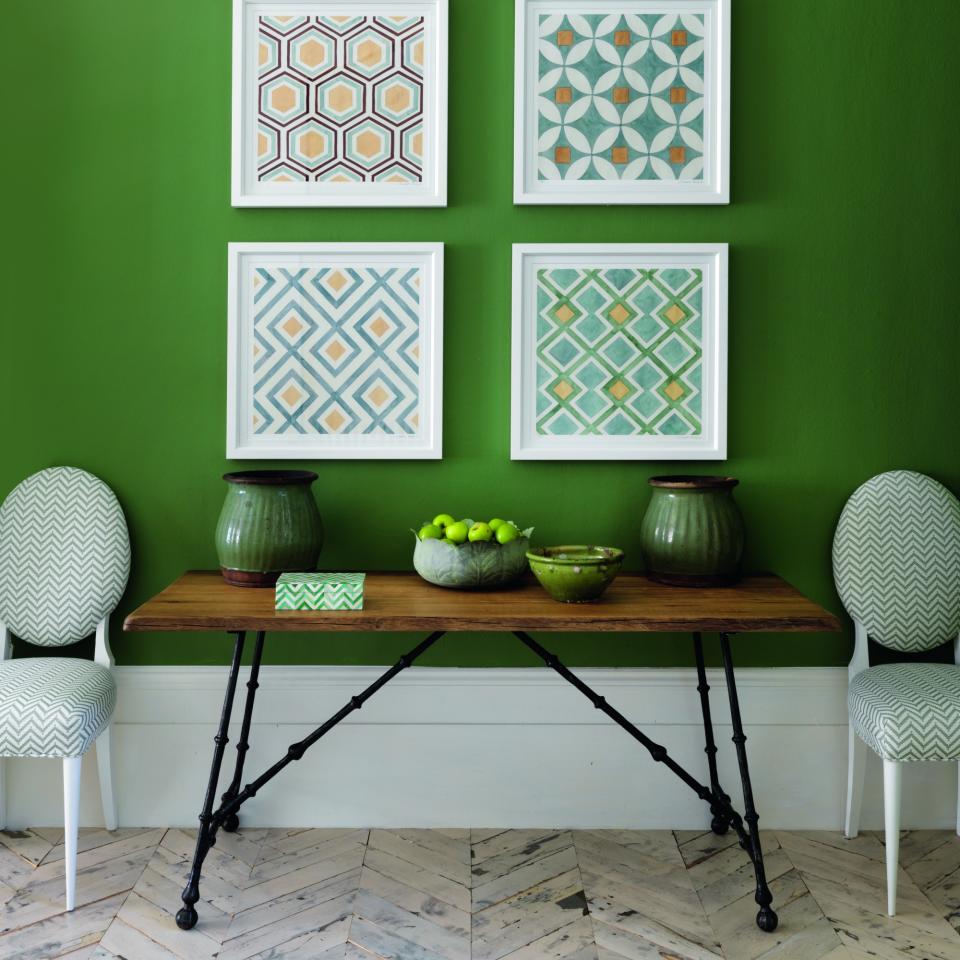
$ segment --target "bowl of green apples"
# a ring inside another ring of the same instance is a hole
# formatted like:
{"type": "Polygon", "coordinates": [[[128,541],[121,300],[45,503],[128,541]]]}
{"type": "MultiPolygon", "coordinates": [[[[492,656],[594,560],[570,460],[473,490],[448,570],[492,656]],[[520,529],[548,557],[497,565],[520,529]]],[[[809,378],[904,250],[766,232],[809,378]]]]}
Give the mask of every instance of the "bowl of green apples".
{"type": "Polygon", "coordinates": [[[522,529],[511,521],[495,518],[489,521],[457,520],[450,514],[441,513],[415,531],[414,567],[420,576],[431,584],[458,589],[494,589],[506,586],[523,577],[528,568],[526,556],[533,528],[522,529]]]}

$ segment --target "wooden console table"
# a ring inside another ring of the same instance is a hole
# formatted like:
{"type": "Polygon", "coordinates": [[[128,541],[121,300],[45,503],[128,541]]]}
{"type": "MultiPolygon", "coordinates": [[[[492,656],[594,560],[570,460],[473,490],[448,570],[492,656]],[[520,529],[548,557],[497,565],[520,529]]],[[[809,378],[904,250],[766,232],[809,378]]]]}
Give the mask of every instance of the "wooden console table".
{"type": "Polygon", "coordinates": [[[227,631],[236,637],[194,857],[175,921],[185,930],[196,925],[202,864],[220,829],[237,830],[239,809],[281,771],[422,654],[448,631],[509,631],[650,752],[653,759],[665,765],[709,805],[714,833],[722,834],[732,827],[753,864],[756,880],[757,926],[773,932],[778,922],[765,874],[730,646],[732,633],[838,631],[841,626],[835,617],[774,575],[750,576],[733,588],[686,589],[657,585],[638,575],[621,575],[598,603],[575,605],[556,603],[533,581],[512,589],[493,592],[459,592],[431,586],[412,573],[368,574],[363,611],[275,611],[273,590],[228,586],[217,571],[189,571],[126,618],[124,629],[130,631],[227,631]],[[423,631],[430,634],[304,739],[291,745],[284,756],[251,782],[241,787],[265,634],[269,631],[423,631]],[[549,652],[526,632],[692,632],[705,736],[709,786],[703,784],[549,652]],[[715,744],[704,662],[702,632],[718,632],[744,800],[743,816],[735,809],[718,781],[715,744]],[[256,635],[233,777],[215,810],[214,806],[247,631],[256,635]]]}

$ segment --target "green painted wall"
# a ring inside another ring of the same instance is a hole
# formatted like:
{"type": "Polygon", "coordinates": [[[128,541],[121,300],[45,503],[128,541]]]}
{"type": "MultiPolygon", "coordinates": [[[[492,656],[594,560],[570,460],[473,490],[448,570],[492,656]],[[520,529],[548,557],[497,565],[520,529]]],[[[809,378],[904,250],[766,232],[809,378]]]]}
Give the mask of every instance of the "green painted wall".
{"type": "MultiPolygon", "coordinates": [[[[119,613],[126,613],[186,568],[215,566],[212,534],[223,493],[224,461],[226,241],[444,240],[446,247],[444,461],[436,463],[321,462],[316,493],[329,529],[323,564],[343,568],[407,568],[412,547],[407,527],[435,511],[507,515],[537,526],[539,542],[600,541],[622,545],[635,566],[648,475],[709,466],[660,463],[512,463],[509,459],[510,242],[515,241],[728,241],[730,245],[730,459],[720,468],[741,478],[738,496],[749,527],[748,565],[775,570],[837,612],[828,560],[832,528],[846,495],[865,477],[890,467],[915,467],[960,490],[957,279],[960,130],[953,109],[960,7],[954,0],[928,0],[913,13],[896,0],[735,0],[733,17],[732,196],[730,207],[513,208],[512,202],[513,3],[508,0],[451,0],[450,207],[443,210],[233,210],[229,204],[230,0],[54,0],[46,5],[9,4],[4,17],[3,229],[0,400],[4,411],[0,495],[34,470],[64,462],[92,470],[114,486],[128,515],[134,550],[133,577],[119,613]]],[[[681,637],[560,637],[555,646],[575,664],[673,665],[691,662],[681,637]]],[[[386,662],[400,650],[396,637],[275,637],[267,649],[271,662],[386,662]]],[[[120,663],[222,663],[228,642],[217,636],[121,635],[116,618],[114,644],[120,663]]],[[[784,636],[743,638],[739,662],[757,664],[840,664],[849,655],[847,636],[784,636]]],[[[447,639],[424,663],[505,665],[533,662],[509,638],[466,635],[447,639]]]]}

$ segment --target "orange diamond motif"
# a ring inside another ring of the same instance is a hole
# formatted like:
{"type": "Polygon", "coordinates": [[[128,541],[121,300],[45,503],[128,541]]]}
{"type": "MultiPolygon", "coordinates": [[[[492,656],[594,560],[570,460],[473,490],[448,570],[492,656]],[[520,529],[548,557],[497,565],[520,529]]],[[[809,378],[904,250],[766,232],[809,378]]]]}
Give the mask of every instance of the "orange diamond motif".
{"type": "Polygon", "coordinates": [[[677,324],[686,317],[686,312],[677,304],[675,303],[664,312],[664,316],[672,323],[677,324]]]}
{"type": "Polygon", "coordinates": [[[370,399],[376,407],[380,407],[389,398],[389,394],[387,392],[379,383],[370,394],[370,399]]]}
{"type": "Polygon", "coordinates": [[[381,338],[388,329],[390,328],[388,323],[382,315],[378,315],[374,321],[370,326],[370,328],[377,337],[381,338]]]}
{"type": "Polygon", "coordinates": [[[326,347],[324,352],[335,362],[339,360],[346,352],[346,349],[340,341],[334,341],[326,347]]]}
{"type": "Polygon", "coordinates": [[[288,406],[292,407],[301,399],[303,395],[299,388],[292,384],[286,388],[281,395],[281,397],[288,406]]]}
{"type": "Polygon", "coordinates": [[[561,323],[567,323],[575,316],[574,311],[566,304],[562,304],[554,313],[555,318],[561,323]]]}
{"type": "Polygon", "coordinates": [[[617,303],[609,312],[608,315],[616,324],[623,324],[629,317],[629,312],[621,303],[617,303]]]}
{"type": "Polygon", "coordinates": [[[686,393],[677,380],[673,380],[664,390],[665,395],[674,402],[686,393]]]}
{"type": "Polygon", "coordinates": [[[562,380],[553,388],[553,392],[562,400],[566,400],[573,392],[574,389],[568,381],[562,380]]]}
{"type": "Polygon", "coordinates": [[[618,380],[609,388],[609,392],[613,395],[616,400],[621,401],[629,392],[629,388],[622,380],[618,380]]]}
{"type": "Polygon", "coordinates": [[[339,292],[346,283],[348,282],[346,277],[340,271],[336,271],[327,278],[327,283],[335,292],[339,292]]]}
{"type": "Polygon", "coordinates": [[[335,431],[341,428],[346,421],[346,420],[340,412],[335,410],[330,413],[324,420],[324,422],[331,430],[335,431]]]}
{"type": "Polygon", "coordinates": [[[291,314],[284,322],[282,326],[283,330],[291,337],[293,337],[302,330],[303,325],[299,318],[291,314]]]}

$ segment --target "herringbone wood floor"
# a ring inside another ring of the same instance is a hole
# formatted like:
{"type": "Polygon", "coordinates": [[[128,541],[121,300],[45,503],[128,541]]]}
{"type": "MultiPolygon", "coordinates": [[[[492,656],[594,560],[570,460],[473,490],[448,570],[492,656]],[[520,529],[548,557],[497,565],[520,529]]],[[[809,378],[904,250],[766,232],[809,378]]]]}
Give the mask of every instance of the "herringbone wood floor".
{"type": "Polygon", "coordinates": [[[182,933],[172,920],[193,846],[192,831],[155,829],[81,832],[77,911],[64,915],[62,830],[38,829],[0,835],[0,959],[65,957],[71,960],[170,960],[176,958],[355,960],[620,960],[755,960],[923,960],[960,960],[960,839],[947,831],[907,832],[901,842],[899,917],[885,917],[883,845],[875,833],[850,841],[831,833],[769,832],[764,835],[768,872],[782,924],[773,936],[755,928],[752,872],[733,839],[700,832],[459,829],[415,830],[242,830],[236,835],[221,835],[205,866],[198,928],[182,933]]]}

